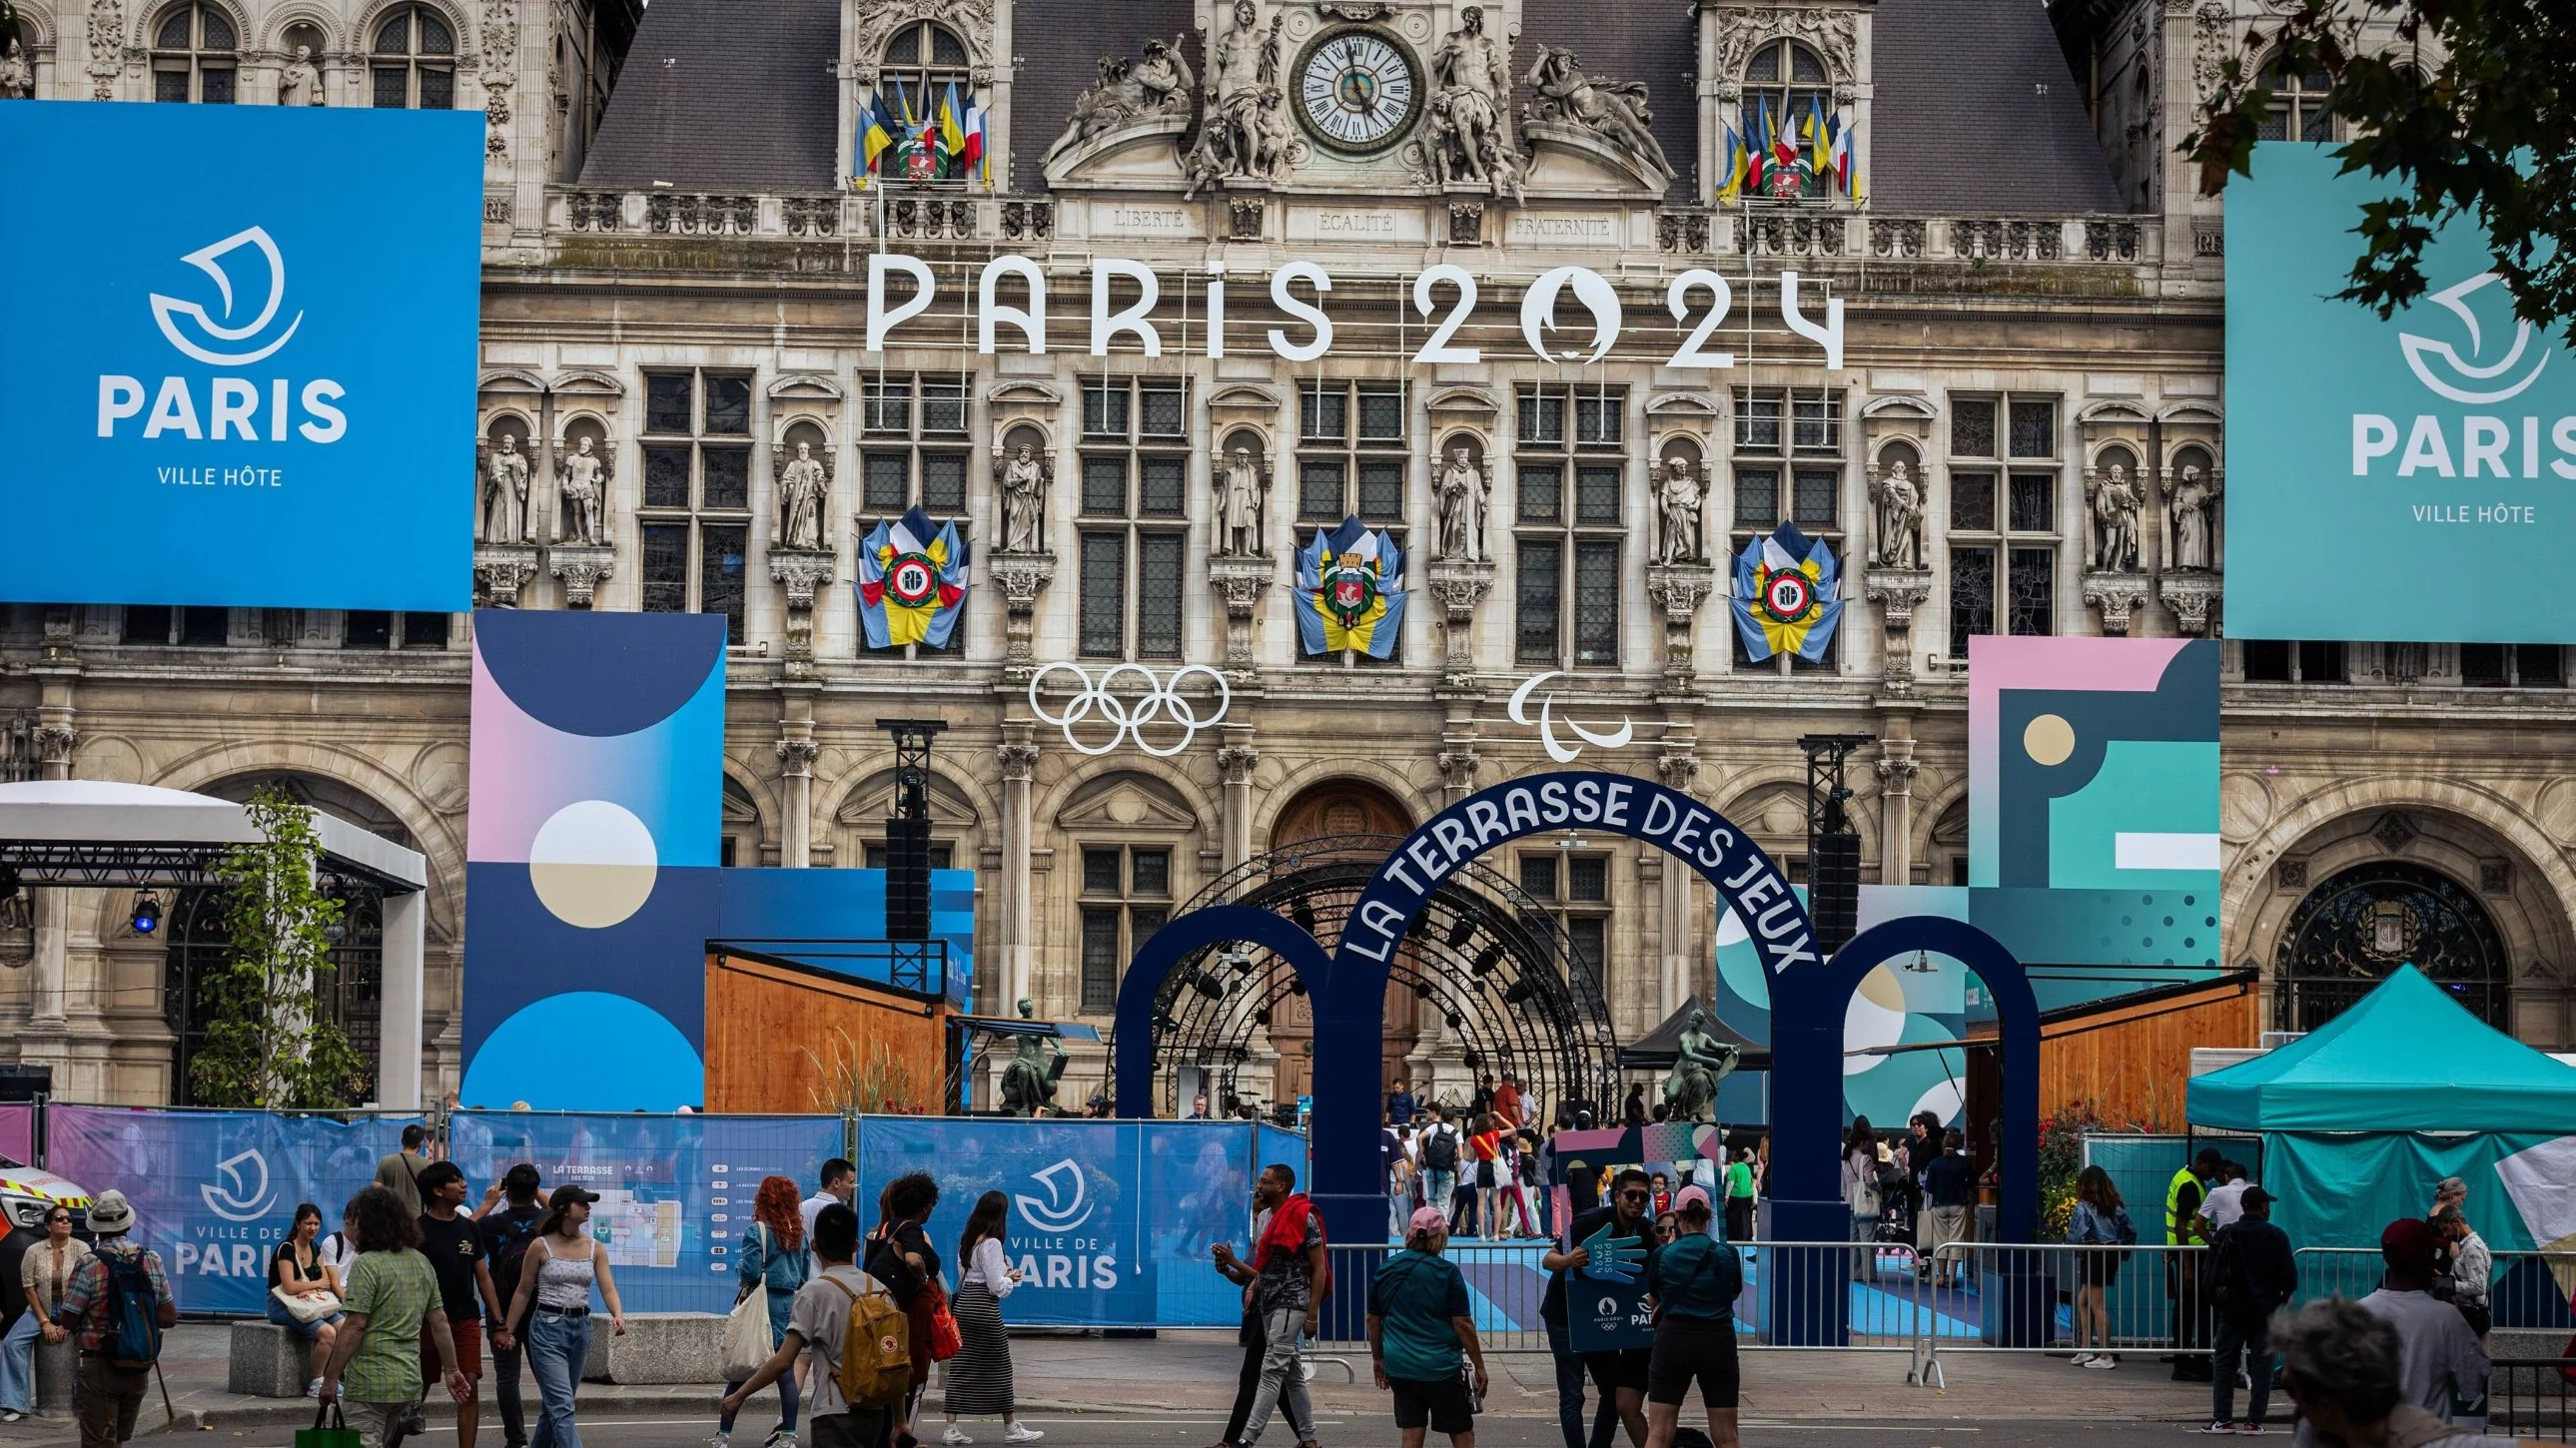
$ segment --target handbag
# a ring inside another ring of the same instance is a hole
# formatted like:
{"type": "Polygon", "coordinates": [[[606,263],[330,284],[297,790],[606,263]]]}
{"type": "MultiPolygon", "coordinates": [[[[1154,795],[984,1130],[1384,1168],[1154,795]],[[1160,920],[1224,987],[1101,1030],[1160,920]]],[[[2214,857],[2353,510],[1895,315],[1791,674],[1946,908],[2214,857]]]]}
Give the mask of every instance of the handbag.
{"type": "Polygon", "coordinates": [[[293,1448],[364,1448],[361,1432],[346,1427],[337,1399],[318,1405],[316,1418],[312,1428],[296,1430],[293,1440],[293,1448]]]}
{"type": "Polygon", "coordinates": [[[962,1337],[952,1313],[942,1284],[934,1279],[924,1285],[929,1299],[929,1356],[933,1362],[945,1362],[955,1357],[962,1349],[962,1337]]]}
{"type": "Polygon", "coordinates": [[[292,1294],[281,1288],[272,1288],[272,1296],[297,1323],[304,1324],[319,1322],[343,1311],[345,1307],[337,1294],[327,1291],[309,1294],[292,1294]]]}

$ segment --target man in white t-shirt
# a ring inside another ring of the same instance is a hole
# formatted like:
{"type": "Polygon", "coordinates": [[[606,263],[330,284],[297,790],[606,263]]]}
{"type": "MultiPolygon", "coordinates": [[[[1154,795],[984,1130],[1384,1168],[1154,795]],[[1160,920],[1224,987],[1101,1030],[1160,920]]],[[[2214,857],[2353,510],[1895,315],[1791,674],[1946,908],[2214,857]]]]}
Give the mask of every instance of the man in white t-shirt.
{"type": "Polygon", "coordinates": [[[2230,1161],[2221,1163],[2218,1184],[2211,1187],[2203,1203],[2200,1215],[2209,1223],[2211,1239],[2220,1230],[2232,1225],[2243,1216],[2242,1198],[2250,1186],[2245,1168],[2241,1164],[2230,1161]]]}
{"type": "Polygon", "coordinates": [[[824,1208],[835,1203],[852,1206],[856,1187],[856,1172],[852,1163],[846,1159],[836,1157],[825,1162],[819,1172],[819,1191],[799,1204],[807,1240],[813,1239],[819,1214],[824,1208]]]}
{"type": "Polygon", "coordinates": [[[854,1410],[840,1397],[838,1369],[853,1306],[852,1292],[864,1296],[884,1289],[854,1264],[859,1233],[856,1214],[837,1200],[817,1212],[811,1244],[819,1271],[795,1296],[785,1338],[775,1355],[723,1399],[722,1411],[730,1419],[754,1393],[780,1379],[804,1357],[811,1365],[803,1375],[806,1448],[874,1448],[884,1434],[884,1408],[854,1410]]]}

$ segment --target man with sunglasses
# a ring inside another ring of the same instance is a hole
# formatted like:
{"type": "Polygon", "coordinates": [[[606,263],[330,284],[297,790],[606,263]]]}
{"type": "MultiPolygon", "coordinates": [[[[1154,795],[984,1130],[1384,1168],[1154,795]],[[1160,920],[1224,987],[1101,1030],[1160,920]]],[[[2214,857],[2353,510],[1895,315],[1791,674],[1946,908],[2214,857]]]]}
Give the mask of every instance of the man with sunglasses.
{"type": "Polygon", "coordinates": [[[1541,1266],[1552,1274],[1540,1309],[1557,1362],[1560,1422],[1568,1448],[1609,1448],[1613,1412],[1625,1428],[1631,1444],[1641,1448],[1648,1434],[1643,1408],[1652,1351],[1642,1348],[1575,1355],[1571,1352],[1567,1310],[1568,1275],[1590,1263],[1585,1243],[1606,1225],[1613,1237],[1647,1238],[1652,1223],[1650,1178],[1643,1169],[1631,1166],[1620,1171],[1612,1182],[1608,1205],[1575,1215],[1559,1248],[1544,1254],[1541,1266]],[[1582,1386],[1587,1374],[1603,1401],[1587,1442],[1582,1432],[1582,1386]]]}

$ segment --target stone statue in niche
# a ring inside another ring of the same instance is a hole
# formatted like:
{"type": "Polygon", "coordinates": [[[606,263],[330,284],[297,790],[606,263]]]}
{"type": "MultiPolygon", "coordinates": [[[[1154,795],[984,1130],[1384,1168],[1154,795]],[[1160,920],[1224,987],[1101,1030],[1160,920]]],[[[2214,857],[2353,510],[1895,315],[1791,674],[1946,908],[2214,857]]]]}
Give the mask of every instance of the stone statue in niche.
{"type": "Polygon", "coordinates": [[[1525,82],[1535,93],[1525,114],[1532,121],[1561,123],[1591,130],[1667,177],[1675,173],[1652,133],[1648,93],[1644,82],[1620,82],[1584,74],[1570,49],[1542,46],[1525,82]]]}
{"type": "Polygon", "coordinates": [[[31,97],[34,89],[34,76],[32,68],[17,38],[11,37],[4,52],[0,50],[0,99],[22,99],[31,97]]]}
{"type": "Polygon", "coordinates": [[[1654,558],[1660,563],[1696,563],[1705,561],[1702,543],[1702,517],[1706,491],[1697,466],[1689,459],[1679,455],[1668,458],[1657,470],[1654,489],[1657,505],[1658,533],[1654,558]]]}
{"type": "Polygon", "coordinates": [[[613,476],[606,458],[594,450],[593,438],[583,434],[561,464],[560,493],[563,509],[560,529],[563,543],[597,546],[602,542],[602,513],[607,485],[613,476]]]}
{"type": "Polygon", "coordinates": [[[1269,481],[1267,458],[1257,458],[1249,448],[1237,445],[1229,456],[1221,455],[1216,461],[1216,495],[1217,557],[1263,557],[1262,517],[1269,481]]]}
{"type": "Polygon", "coordinates": [[[828,496],[829,474],[825,463],[812,457],[810,442],[800,440],[795,445],[795,457],[782,461],[777,477],[778,498],[776,523],[772,543],[788,550],[818,551],[823,548],[822,522],[828,496]]]}
{"type": "Polygon", "coordinates": [[[483,480],[478,494],[481,511],[480,541],[488,544],[515,545],[528,541],[527,508],[529,493],[529,461],[513,433],[503,432],[487,447],[483,480]]]}
{"type": "Polygon", "coordinates": [[[2087,567],[2109,572],[2134,572],[2138,567],[2139,545],[2137,522],[2141,499],[2123,464],[2113,463],[2090,489],[2092,524],[2087,540],[2087,567]]]}
{"type": "Polygon", "coordinates": [[[999,448],[994,455],[994,479],[1002,510],[1003,554],[1041,554],[1045,552],[1044,526],[1046,499],[1050,482],[1049,467],[1032,444],[1021,440],[1006,458],[999,448]]]}
{"type": "Polygon", "coordinates": [[[1441,470],[1436,491],[1439,511],[1441,550],[1443,557],[1471,562],[1487,562],[1485,528],[1492,488],[1490,472],[1473,459],[1470,448],[1463,444],[1453,446],[1449,460],[1441,470]]]}
{"type": "Polygon", "coordinates": [[[1431,135],[1427,153],[1434,180],[1442,184],[1461,179],[1490,185],[1497,196],[1520,195],[1520,178],[1503,125],[1512,80],[1500,47],[1483,32],[1483,8],[1470,5],[1460,12],[1461,27],[1446,34],[1432,56],[1431,69],[1434,89],[1428,108],[1431,135]]]}
{"type": "Polygon", "coordinates": [[[1130,121],[1160,115],[1187,113],[1196,80],[1182,53],[1183,38],[1175,37],[1172,41],[1148,40],[1141,60],[1103,57],[1096,82],[1076,98],[1068,128],[1056,145],[1083,140],[1130,121]]]}
{"type": "Polygon", "coordinates": [[[1878,483],[1875,516],[1877,549],[1871,561],[1888,568],[1915,569],[1923,568],[1921,528],[1923,509],[1922,493],[1906,461],[1900,458],[1891,463],[1886,476],[1878,483]]]}
{"type": "Polygon", "coordinates": [[[323,87],[318,71],[312,62],[310,46],[299,44],[294,47],[290,58],[280,70],[278,104],[287,106],[323,104],[323,87]]]}
{"type": "Polygon", "coordinates": [[[2214,512],[2222,487],[2196,464],[2184,465],[2170,505],[2173,533],[2172,567],[2177,570],[2204,571],[2215,568],[2213,540],[2214,512]]]}

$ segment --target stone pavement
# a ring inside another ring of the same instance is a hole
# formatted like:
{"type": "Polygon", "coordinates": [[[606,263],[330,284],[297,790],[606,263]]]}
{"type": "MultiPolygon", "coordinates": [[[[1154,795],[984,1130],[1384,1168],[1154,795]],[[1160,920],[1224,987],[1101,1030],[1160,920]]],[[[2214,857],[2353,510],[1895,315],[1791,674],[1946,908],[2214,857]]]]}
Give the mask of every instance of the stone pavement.
{"type": "MultiPolygon", "coordinates": [[[[1748,1415],[1777,1419],[1994,1420],[2076,1420],[2180,1423],[2197,1421],[2208,1410],[2206,1385],[2174,1383],[2151,1353],[2131,1356],[2116,1373],[2074,1370],[2060,1357],[1950,1352],[1942,1357],[1945,1388],[1908,1385],[1905,1353],[1752,1350],[1745,1354],[1743,1407],[1748,1415]]],[[[1031,1411],[1148,1410],[1223,1416],[1232,1399],[1241,1358],[1229,1332],[1166,1332],[1156,1339],[1109,1339],[1039,1330],[1013,1337],[1020,1403],[1031,1411]]],[[[164,1342],[163,1377],[179,1430],[288,1430],[311,1422],[310,1401],[245,1397],[225,1392],[228,1327],[190,1322],[172,1331],[164,1342]]],[[[712,1415],[720,1386],[624,1386],[590,1382],[580,1393],[584,1417],[627,1417],[712,1415]]],[[[1492,1355],[1497,1378],[1488,1413],[1546,1420],[1555,1413],[1553,1363],[1543,1352],[1492,1355]]],[[[1388,1400],[1369,1383],[1365,1347],[1352,1345],[1353,1384],[1333,1362],[1318,1362],[1311,1388],[1320,1411],[1381,1414],[1388,1400]]],[[[49,1448],[78,1440],[67,1413],[0,1426],[0,1448],[49,1448]]],[[[166,1422],[159,1388],[148,1396],[137,1437],[159,1433],[166,1422]]],[[[497,1414],[486,1386],[484,1443],[497,1444],[497,1414]]],[[[533,1409],[535,1382],[525,1378],[523,1391],[533,1409]]]]}

